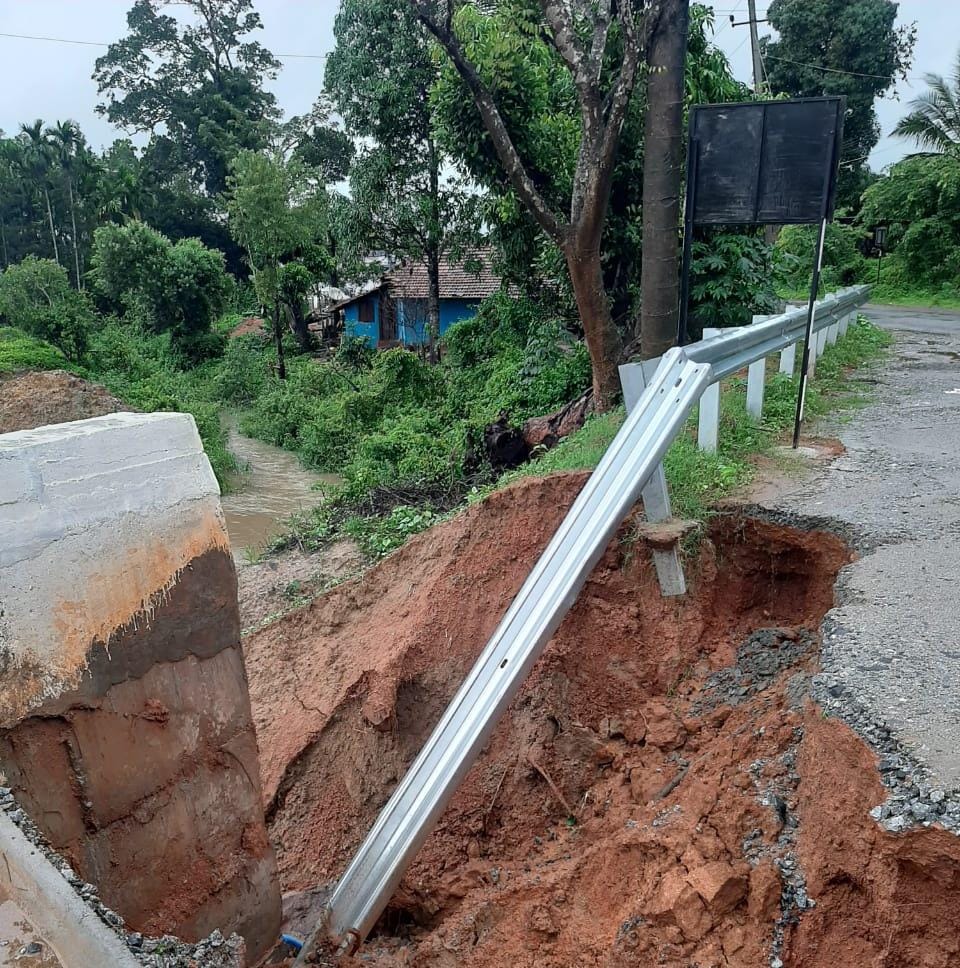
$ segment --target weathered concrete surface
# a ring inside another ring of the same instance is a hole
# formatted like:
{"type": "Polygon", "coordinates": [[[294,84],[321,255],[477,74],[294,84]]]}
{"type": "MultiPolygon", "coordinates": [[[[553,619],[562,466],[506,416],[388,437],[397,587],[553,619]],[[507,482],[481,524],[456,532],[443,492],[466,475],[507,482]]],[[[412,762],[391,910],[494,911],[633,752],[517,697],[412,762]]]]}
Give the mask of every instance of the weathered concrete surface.
{"type": "MultiPolygon", "coordinates": [[[[42,958],[27,958],[26,962],[43,968],[62,964],[66,968],[91,968],[96,965],[114,968],[136,968],[136,962],[119,936],[108,928],[84,902],[44,855],[24,835],[5,813],[0,811],[0,899],[9,898],[9,902],[0,906],[0,912],[8,922],[3,928],[20,928],[11,940],[22,945],[37,940],[43,945],[42,958]],[[29,918],[28,925],[18,919],[29,918]],[[47,946],[53,949],[53,957],[47,946]]],[[[0,965],[15,963],[6,961],[0,951],[0,965]]],[[[18,949],[7,952],[14,958],[18,949]]]]}
{"type": "Polygon", "coordinates": [[[834,682],[833,691],[863,703],[872,715],[888,722],[934,774],[934,781],[947,788],[960,785],[960,314],[918,313],[889,307],[877,315],[882,326],[897,330],[893,357],[865,375],[876,394],[868,407],[819,430],[839,435],[847,450],[814,478],[793,482],[764,504],[775,509],[826,518],[849,537],[862,556],[841,573],[837,607],[828,615],[822,661],[827,682],[834,682]]]}
{"type": "Polygon", "coordinates": [[[199,939],[215,928],[242,933],[255,957],[276,939],[280,910],[274,858],[263,823],[257,751],[239,637],[235,571],[219,503],[218,489],[191,417],[176,414],[116,415],[0,436],[0,616],[0,764],[19,800],[55,846],[134,930],[199,939]]]}

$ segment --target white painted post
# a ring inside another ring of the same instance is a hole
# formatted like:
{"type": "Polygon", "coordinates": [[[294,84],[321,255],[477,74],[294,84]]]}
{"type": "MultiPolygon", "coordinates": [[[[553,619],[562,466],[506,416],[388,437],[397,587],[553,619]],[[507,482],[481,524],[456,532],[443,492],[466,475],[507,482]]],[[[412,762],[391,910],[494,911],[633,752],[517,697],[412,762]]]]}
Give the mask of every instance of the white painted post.
{"type": "Polygon", "coordinates": [[[831,345],[835,345],[837,341],[839,329],[839,322],[835,322],[826,328],[826,342],[831,345]]]}
{"type": "Polygon", "coordinates": [[[788,375],[792,377],[795,369],[797,343],[793,343],[781,351],[780,356],[779,372],[788,375]]]}
{"type": "MultiPolygon", "coordinates": [[[[656,523],[668,520],[673,516],[664,469],[661,462],[641,492],[645,515],[649,522],[656,523]]],[[[654,549],[653,558],[662,594],[666,597],[684,595],[687,589],[677,547],[666,550],[654,549]]],[[[619,372],[626,408],[630,412],[637,403],[660,362],[659,358],[636,364],[627,364],[620,367],[619,372]]]]}
{"type": "Polygon", "coordinates": [[[825,350],[827,342],[827,335],[828,327],[822,327],[818,333],[818,343],[817,352],[818,356],[822,356],[825,350]]]}
{"type": "Polygon", "coordinates": [[[856,314],[855,310],[844,315],[840,321],[839,328],[839,336],[843,338],[846,334],[851,320],[855,318],[856,314]]]}
{"type": "MultiPolygon", "coordinates": [[[[748,370],[746,401],[746,409],[748,414],[759,422],[761,420],[765,382],[766,366],[766,359],[762,358],[750,364],[748,370]]],[[[769,317],[765,315],[755,315],[751,318],[753,324],[765,321],[769,317]]]]}
{"type": "MultiPolygon", "coordinates": [[[[699,408],[698,431],[698,448],[706,452],[713,453],[717,451],[719,428],[720,400],[720,383],[718,381],[708,386],[701,397],[699,408]]],[[[719,335],[722,330],[715,328],[703,328],[703,338],[707,339],[719,335]]]]}

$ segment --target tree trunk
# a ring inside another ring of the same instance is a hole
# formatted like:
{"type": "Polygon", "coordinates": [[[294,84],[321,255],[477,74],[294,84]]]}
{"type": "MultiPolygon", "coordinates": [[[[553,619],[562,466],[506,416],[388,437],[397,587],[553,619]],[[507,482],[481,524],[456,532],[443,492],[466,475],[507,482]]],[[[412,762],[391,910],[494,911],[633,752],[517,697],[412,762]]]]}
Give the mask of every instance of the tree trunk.
{"type": "Polygon", "coordinates": [[[292,324],[292,329],[299,348],[304,353],[309,353],[314,349],[313,335],[309,328],[306,317],[303,311],[302,303],[298,300],[294,300],[287,304],[292,324]]]}
{"type": "Polygon", "coordinates": [[[427,311],[427,333],[429,358],[432,363],[437,362],[437,347],[440,331],[440,264],[439,255],[435,251],[428,253],[427,261],[428,281],[427,311]]]}
{"type": "Polygon", "coordinates": [[[565,255],[591,361],[595,409],[600,412],[610,409],[620,392],[618,366],[622,345],[619,333],[613,321],[604,286],[599,242],[584,247],[572,242],[565,247],[565,255]]]}
{"type": "Polygon", "coordinates": [[[679,305],[679,249],[680,195],[682,179],[682,131],[685,59],[689,26],[689,0],[664,0],[648,53],[647,97],[644,124],[644,144],[641,291],[641,306],[639,332],[642,358],[649,359],[659,356],[676,343],[679,305]]]}
{"type": "Polygon", "coordinates": [[[437,362],[437,345],[440,333],[440,235],[439,172],[439,157],[433,138],[428,138],[430,197],[430,223],[427,230],[428,244],[427,261],[428,281],[427,312],[427,334],[429,359],[431,363],[437,362]]]}
{"type": "Polygon", "coordinates": [[[79,249],[75,213],[75,209],[74,196],[72,186],[72,179],[67,177],[72,230],[72,234],[77,290],[83,290],[82,278],[80,270],[79,249]]]}
{"type": "Polygon", "coordinates": [[[2,242],[2,249],[4,268],[8,268],[9,264],[5,227],[5,223],[1,217],[0,219],[0,242],[2,242]]]}
{"type": "Polygon", "coordinates": [[[286,380],[286,372],[282,339],[283,339],[280,308],[279,301],[275,301],[273,308],[273,327],[275,344],[277,355],[277,363],[276,372],[279,379],[286,380]]]}
{"type": "Polygon", "coordinates": [[[48,190],[44,187],[44,194],[46,205],[55,261],[60,264],[58,249],[51,204],[48,190]]]}

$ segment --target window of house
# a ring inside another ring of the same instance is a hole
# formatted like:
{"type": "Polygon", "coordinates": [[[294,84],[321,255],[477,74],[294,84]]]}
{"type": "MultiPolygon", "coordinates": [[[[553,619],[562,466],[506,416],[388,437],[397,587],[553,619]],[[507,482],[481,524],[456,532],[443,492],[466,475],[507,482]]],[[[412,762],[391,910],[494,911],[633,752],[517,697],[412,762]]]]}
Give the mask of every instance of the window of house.
{"type": "Polygon", "coordinates": [[[368,298],[360,301],[358,308],[358,321],[361,323],[371,323],[375,321],[374,302],[372,298],[368,298]]]}

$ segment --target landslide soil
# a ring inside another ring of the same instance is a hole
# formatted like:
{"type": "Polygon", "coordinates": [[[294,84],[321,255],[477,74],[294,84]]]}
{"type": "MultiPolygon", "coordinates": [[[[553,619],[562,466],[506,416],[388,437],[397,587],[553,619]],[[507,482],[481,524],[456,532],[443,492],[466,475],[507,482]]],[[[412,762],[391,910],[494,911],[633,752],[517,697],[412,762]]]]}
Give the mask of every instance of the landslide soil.
{"type": "MultiPolygon", "coordinates": [[[[935,829],[888,835],[867,816],[884,798],[873,755],[848,728],[823,716],[808,698],[807,677],[816,668],[818,621],[832,604],[834,578],[850,554],[837,537],[726,513],[714,520],[687,566],[692,592],[681,601],[661,598],[647,550],[632,541],[630,521],[609,549],[419,855],[355,964],[564,968],[583,965],[761,966],[776,958],[795,968],[951,965],[959,949],[960,849],[955,837],[935,829]]],[[[519,483],[413,540],[358,581],[348,582],[245,640],[271,836],[275,842],[294,933],[307,933],[323,895],[309,890],[336,880],[487,639],[584,481],[584,475],[567,474],[519,483]]]]}
{"type": "Polygon", "coordinates": [[[131,409],[103,387],[79,378],[63,370],[27,372],[0,377],[0,434],[100,416],[131,409]]]}

